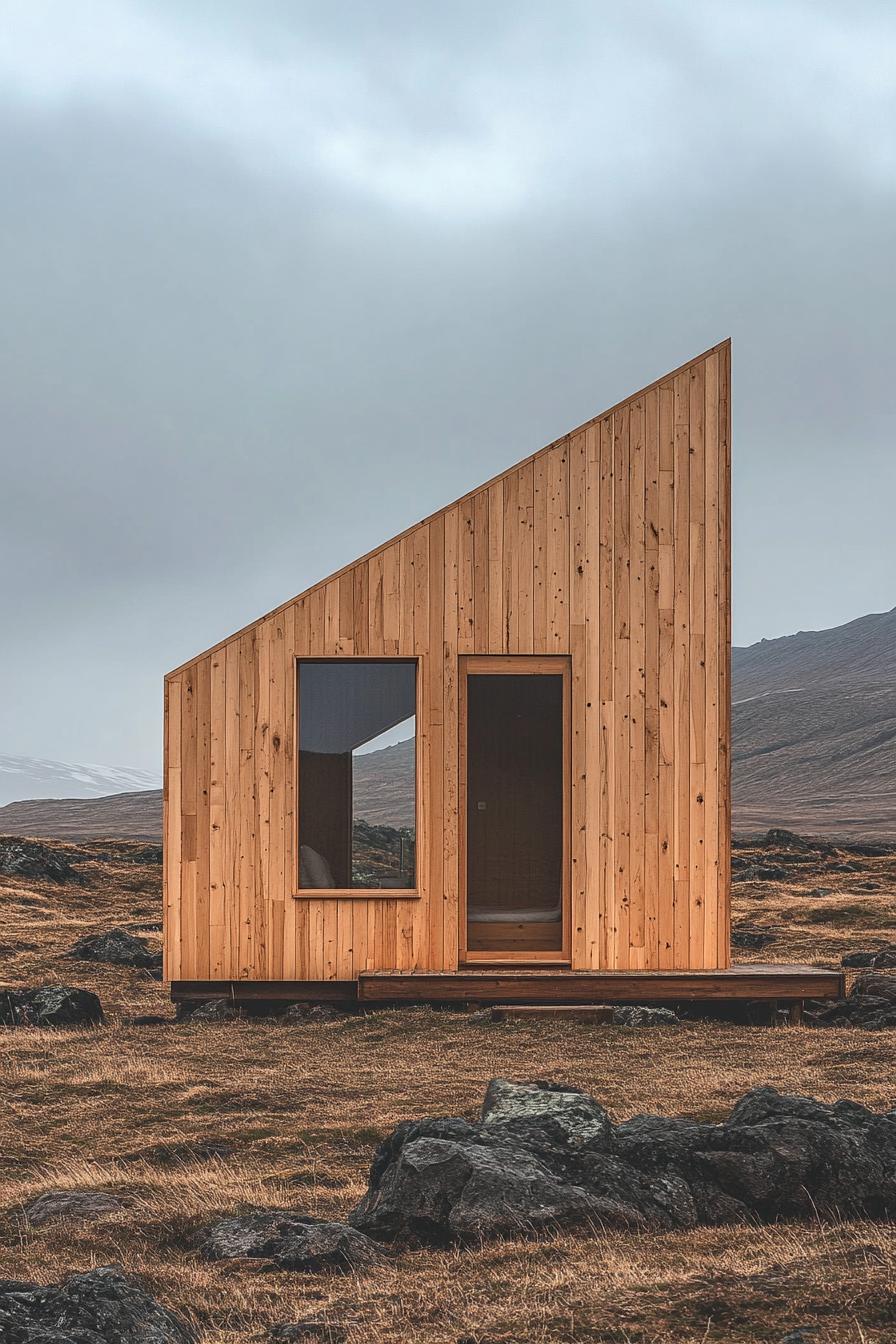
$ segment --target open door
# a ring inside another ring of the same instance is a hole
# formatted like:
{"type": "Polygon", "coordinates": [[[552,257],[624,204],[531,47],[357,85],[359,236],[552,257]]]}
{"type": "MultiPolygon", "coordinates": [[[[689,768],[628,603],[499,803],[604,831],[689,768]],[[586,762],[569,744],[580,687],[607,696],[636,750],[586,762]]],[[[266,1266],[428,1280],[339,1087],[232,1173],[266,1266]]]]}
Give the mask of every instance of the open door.
{"type": "Polygon", "coordinates": [[[568,659],[564,657],[464,657],[461,668],[461,759],[460,763],[462,928],[460,941],[467,961],[568,961],[568,659]]]}

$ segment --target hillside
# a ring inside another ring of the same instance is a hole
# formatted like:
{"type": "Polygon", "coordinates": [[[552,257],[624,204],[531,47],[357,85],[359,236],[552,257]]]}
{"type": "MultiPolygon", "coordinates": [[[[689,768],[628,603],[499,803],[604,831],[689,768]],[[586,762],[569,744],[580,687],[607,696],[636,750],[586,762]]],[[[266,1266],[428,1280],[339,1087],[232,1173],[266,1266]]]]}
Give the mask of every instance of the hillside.
{"type": "Polygon", "coordinates": [[[396,827],[412,827],[415,822],[413,780],[415,742],[412,738],[376,752],[356,756],[354,766],[354,816],[374,824],[389,825],[396,827]]]}
{"type": "MultiPolygon", "coordinates": [[[[805,632],[732,650],[734,830],[747,834],[778,825],[809,833],[896,838],[896,609],[887,613],[869,615],[830,630],[805,632]]],[[[0,834],[26,834],[74,839],[93,837],[159,839],[161,831],[161,792],[157,789],[92,798],[34,798],[0,807],[0,834]]],[[[356,759],[356,816],[372,824],[413,825],[413,798],[408,787],[408,758],[414,748],[410,740],[356,759]]],[[[66,767],[74,772],[100,767],[66,767]]],[[[79,786],[96,786],[98,779],[79,786]]]]}
{"type": "Polygon", "coordinates": [[[837,627],[820,631],[807,631],[771,640],[762,640],[748,647],[734,647],[732,655],[735,700],[798,688],[804,690],[820,686],[896,684],[896,612],[896,608],[888,612],[871,614],[837,627]]]}
{"type": "MultiPolygon", "coordinates": [[[[0,834],[45,837],[73,840],[95,838],[157,840],[161,838],[162,793],[159,788],[92,798],[64,797],[51,798],[41,797],[12,802],[0,808],[0,834]]],[[[413,760],[413,739],[385,749],[356,757],[355,816],[372,824],[412,827],[414,822],[413,774],[409,773],[408,762],[413,760]]]]}
{"type": "Polygon", "coordinates": [[[145,840],[156,841],[161,840],[162,818],[162,790],[154,789],[95,798],[75,798],[33,799],[14,802],[0,808],[0,834],[55,838],[69,840],[97,838],[145,840]]]}
{"type": "Polygon", "coordinates": [[[735,829],[745,832],[780,825],[799,830],[848,836],[896,836],[896,609],[887,613],[870,615],[833,629],[768,640],[732,651],[733,695],[733,812],[735,829]]]}

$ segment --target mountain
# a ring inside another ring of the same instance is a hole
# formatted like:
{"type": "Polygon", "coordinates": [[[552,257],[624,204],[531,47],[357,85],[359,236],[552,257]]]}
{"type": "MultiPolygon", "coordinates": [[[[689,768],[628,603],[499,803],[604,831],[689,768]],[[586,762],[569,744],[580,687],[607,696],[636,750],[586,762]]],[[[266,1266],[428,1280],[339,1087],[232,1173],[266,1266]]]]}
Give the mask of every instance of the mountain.
{"type": "Polygon", "coordinates": [[[353,812],[355,817],[376,825],[389,825],[400,828],[414,826],[414,767],[415,745],[414,739],[409,739],[375,752],[356,756],[354,766],[353,812]]]}
{"type": "MultiPolygon", "coordinates": [[[[735,830],[743,834],[778,826],[805,832],[847,837],[896,838],[896,609],[866,616],[839,627],[768,640],[732,650],[733,821],[735,830]]],[[[77,838],[96,837],[158,839],[161,833],[161,797],[156,778],[137,771],[0,757],[0,786],[19,799],[27,786],[30,799],[0,807],[0,833],[77,838]]],[[[355,815],[373,824],[413,825],[413,796],[408,785],[413,742],[407,741],[355,759],[355,815]]]]}
{"type": "Polygon", "coordinates": [[[771,640],[762,640],[748,647],[733,647],[732,654],[733,699],[742,701],[749,696],[826,686],[876,686],[896,683],[896,612],[895,608],[889,612],[864,616],[841,626],[820,631],[803,632],[771,640]]]}
{"type": "Polygon", "coordinates": [[[865,616],[840,627],[768,640],[732,651],[732,731],[733,817],[735,829],[745,833],[776,825],[802,831],[857,837],[896,837],[896,608],[890,612],[865,616]]]}
{"type": "Polygon", "coordinates": [[[161,783],[160,773],[120,767],[94,764],[77,764],[52,760],[0,755],[0,805],[23,799],[61,799],[101,797],[115,793],[157,789],[161,783]]]}
{"type": "Polygon", "coordinates": [[[95,839],[128,839],[160,841],[162,828],[162,790],[156,789],[92,798],[35,799],[12,802],[0,808],[0,835],[21,835],[74,840],[95,839]]]}
{"type": "MultiPolygon", "coordinates": [[[[61,766],[57,772],[40,772],[33,767],[60,765],[55,763],[0,757],[0,763],[13,760],[22,768],[11,778],[32,781],[32,797],[0,806],[0,835],[22,835],[69,839],[107,838],[161,840],[162,794],[158,788],[116,793],[109,796],[53,796],[53,789],[85,789],[94,783],[99,793],[103,780],[98,771],[106,770],[106,794],[111,783],[123,781],[132,775],[141,778],[141,772],[115,771],[105,767],[61,766]],[[71,772],[67,780],[61,771],[71,772]]],[[[355,816],[374,825],[381,824],[407,828],[414,825],[413,763],[415,742],[411,739],[381,750],[358,756],[355,763],[355,816]]],[[[154,784],[158,781],[147,775],[142,778],[154,784]]]]}

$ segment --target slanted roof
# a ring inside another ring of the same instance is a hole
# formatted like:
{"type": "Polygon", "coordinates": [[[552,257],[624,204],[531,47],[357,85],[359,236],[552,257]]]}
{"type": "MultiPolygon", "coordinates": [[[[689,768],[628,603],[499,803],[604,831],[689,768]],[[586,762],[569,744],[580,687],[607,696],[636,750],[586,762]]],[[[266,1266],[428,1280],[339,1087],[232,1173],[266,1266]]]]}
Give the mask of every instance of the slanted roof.
{"type": "Polygon", "coordinates": [[[536,461],[567,440],[587,430],[616,411],[696,365],[706,360],[709,356],[730,346],[731,340],[727,338],[638,390],[628,395],[533,453],[510,465],[506,469],[430,514],[319,580],[297,594],[292,596],[211,646],[197,653],[166,674],[166,679],[176,676],[202,658],[217,651],[238,638],[362,564],[380,554],[424,526],[470,500],[481,492],[513,475],[528,464],[536,461]]]}

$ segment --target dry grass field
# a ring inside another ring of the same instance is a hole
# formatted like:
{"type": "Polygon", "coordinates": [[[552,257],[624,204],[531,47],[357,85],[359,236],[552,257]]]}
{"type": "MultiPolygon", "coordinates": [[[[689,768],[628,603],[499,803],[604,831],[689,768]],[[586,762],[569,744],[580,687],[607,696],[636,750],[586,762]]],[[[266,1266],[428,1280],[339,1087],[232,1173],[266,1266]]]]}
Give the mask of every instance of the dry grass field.
{"type": "MultiPolygon", "coordinates": [[[[2,978],[10,985],[64,982],[98,991],[108,1014],[108,1026],[95,1031],[0,1030],[3,1099],[0,1121],[0,1276],[53,1282],[72,1269],[113,1262],[141,1274],[157,1297],[191,1317],[204,1344],[263,1340],[270,1324],[310,1319],[342,1327],[350,1344],[496,1344],[514,1341],[775,1341],[802,1325],[819,1344],[875,1343],[896,1338],[896,1229],[864,1223],[703,1228],[690,1233],[566,1235],[445,1252],[406,1251],[364,1278],[263,1272],[254,1264],[202,1263],[195,1250],[197,1230],[212,1217],[247,1206],[287,1206],[315,1215],[344,1216],[362,1194],[373,1147],[399,1120],[438,1113],[474,1116],[491,1075],[566,1081],[591,1090],[618,1120],[641,1111],[716,1119],[748,1088],[761,1082],[831,1100],[848,1096],[880,1109],[894,1106],[896,1032],[747,1027],[701,1021],[655,1032],[557,1022],[495,1024],[473,1015],[418,1009],[291,1026],[269,1019],[220,1024],[176,1023],[163,986],[143,972],[58,959],[80,934],[114,926],[158,936],[159,869],[128,864],[129,846],[109,843],[105,861],[89,860],[90,847],[67,847],[82,860],[87,886],[0,882],[2,978]],[[119,1195],[125,1209],[95,1222],[53,1221],[30,1227],[21,1211],[36,1195],[54,1188],[102,1189],[119,1195]],[[226,1153],[205,1161],[171,1161],[162,1144],[226,1143],[226,1153]],[[163,1026],[129,1026],[130,1018],[149,1012],[173,1019],[163,1026]]],[[[837,961],[844,951],[896,942],[896,856],[855,858],[842,854],[794,863],[786,878],[737,881],[735,923],[773,932],[775,943],[739,959],[837,961]]],[[[740,849],[738,862],[773,863],[765,851],[740,849]]]]}

